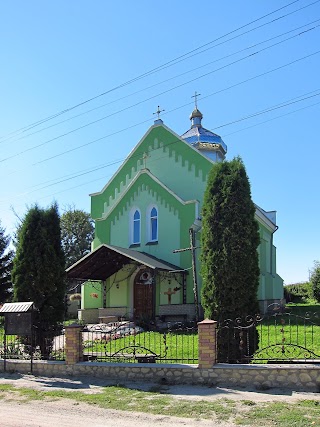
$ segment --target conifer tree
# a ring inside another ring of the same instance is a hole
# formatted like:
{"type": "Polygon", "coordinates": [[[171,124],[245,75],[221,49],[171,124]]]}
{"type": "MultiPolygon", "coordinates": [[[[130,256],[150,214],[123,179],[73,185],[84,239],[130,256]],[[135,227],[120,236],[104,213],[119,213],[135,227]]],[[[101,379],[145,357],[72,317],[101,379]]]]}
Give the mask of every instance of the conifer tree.
{"type": "Polygon", "coordinates": [[[7,302],[11,299],[12,295],[11,271],[12,267],[13,251],[9,249],[9,245],[10,241],[9,237],[5,235],[5,230],[0,226],[0,304],[7,302]]]}
{"type": "Polygon", "coordinates": [[[16,255],[13,262],[12,278],[15,301],[33,301],[38,312],[37,325],[39,332],[48,332],[54,330],[60,322],[64,320],[65,292],[65,265],[64,256],[61,245],[60,226],[60,220],[57,205],[53,204],[49,209],[41,209],[37,205],[31,208],[27,213],[17,232],[17,244],[16,255]]]}
{"type": "MultiPolygon", "coordinates": [[[[228,319],[243,318],[257,314],[259,310],[257,295],[259,280],[259,263],[257,250],[259,243],[259,233],[258,225],[255,219],[255,207],[252,201],[250,186],[244,165],[240,158],[236,158],[231,161],[215,164],[210,173],[204,199],[202,222],[202,302],[206,318],[217,320],[220,326],[228,319]]],[[[232,333],[221,333],[218,337],[218,359],[223,360],[239,360],[239,342],[230,343],[232,333]],[[234,350],[230,353],[230,349],[234,344],[234,350]]],[[[250,352],[254,352],[257,339],[254,331],[250,345],[250,352]]],[[[242,344],[246,345],[241,337],[242,344]]]]}

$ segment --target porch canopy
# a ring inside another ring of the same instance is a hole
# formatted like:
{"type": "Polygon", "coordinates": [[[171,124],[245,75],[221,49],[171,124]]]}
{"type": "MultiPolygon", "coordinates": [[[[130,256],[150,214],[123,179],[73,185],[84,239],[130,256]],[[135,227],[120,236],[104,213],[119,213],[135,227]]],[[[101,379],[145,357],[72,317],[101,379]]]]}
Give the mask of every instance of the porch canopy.
{"type": "Polygon", "coordinates": [[[179,272],[183,273],[183,269],[179,267],[164,261],[145,253],[130,249],[104,244],[102,244],[93,251],[81,259],[66,270],[67,276],[69,279],[90,280],[105,280],[114,274],[127,264],[135,263],[138,265],[143,265],[151,269],[169,272],[179,272]]]}

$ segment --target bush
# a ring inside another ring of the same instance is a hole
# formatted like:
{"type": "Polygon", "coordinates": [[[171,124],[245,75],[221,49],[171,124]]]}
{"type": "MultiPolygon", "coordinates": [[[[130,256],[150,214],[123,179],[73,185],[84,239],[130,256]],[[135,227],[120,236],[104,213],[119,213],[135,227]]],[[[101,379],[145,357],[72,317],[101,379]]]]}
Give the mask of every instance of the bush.
{"type": "Polygon", "coordinates": [[[314,262],[314,267],[312,271],[311,278],[311,285],[312,297],[318,302],[320,302],[320,263],[317,261],[314,262]]]}
{"type": "Polygon", "coordinates": [[[312,292],[312,288],[311,283],[307,282],[302,282],[304,283],[299,283],[288,285],[284,287],[284,299],[285,297],[287,303],[290,302],[299,303],[304,302],[308,302],[313,297],[312,292]]]}

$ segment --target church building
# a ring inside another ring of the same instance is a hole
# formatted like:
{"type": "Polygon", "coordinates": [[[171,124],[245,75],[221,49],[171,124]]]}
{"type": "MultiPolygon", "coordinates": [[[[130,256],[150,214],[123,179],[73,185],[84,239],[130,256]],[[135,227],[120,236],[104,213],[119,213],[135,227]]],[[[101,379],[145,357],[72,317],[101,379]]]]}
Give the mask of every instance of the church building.
{"type": "MultiPolygon", "coordinates": [[[[203,115],[196,106],[190,117],[191,126],[181,137],[164,124],[158,113],[158,117],[107,184],[98,192],[91,194],[91,215],[95,222],[95,238],[92,244],[92,251],[67,270],[68,278],[81,281],[81,307],[78,317],[88,322],[106,321],[114,316],[146,321],[159,319],[164,321],[202,318],[200,263],[201,210],[209,172],[215,162],[224,161],[228,149],[220,136],[202,127],[203,115]]],[[[260,280],[258,298],[262,312],[271,303],[280,301],[283,296],[283,280],[276,274],[276,249],[273,243],[273,236],[277,228],[275,211],[268,212],[256,205],[256,219],[259,225],[260,235],[259,257],[260,261],[260,280]]]]}

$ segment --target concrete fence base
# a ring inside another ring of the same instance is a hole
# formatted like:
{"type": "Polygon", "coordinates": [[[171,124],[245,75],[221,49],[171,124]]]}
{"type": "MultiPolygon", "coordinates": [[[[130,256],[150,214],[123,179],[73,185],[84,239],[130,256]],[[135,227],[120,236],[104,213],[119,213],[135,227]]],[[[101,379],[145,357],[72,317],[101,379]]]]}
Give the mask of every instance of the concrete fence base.
{"type": "MultiPolygon", "coordinates": [[[[140,381],[155,382],[161,384],[190,384],[241,388],[247,387],[258,390],[265,390],[276,388],[310,392],[320,392],[320,365],[314,364],[284,365],[238,365],[218,364],[210,368],[200,368],[196,365],[143,364],[82,362],[70,365],[64,362],[44,361],[33,361],[33,375],[56,377],[73,376],[73,377],[90,376],[112,380],[118,383],[128,381],[140,381]]],[[[30,373],[31,368],[30,361],[6,360],[6,372],[30,373]]],[[[3,360],[0,360],[0,371],[4,370],[3,360]]]]}

